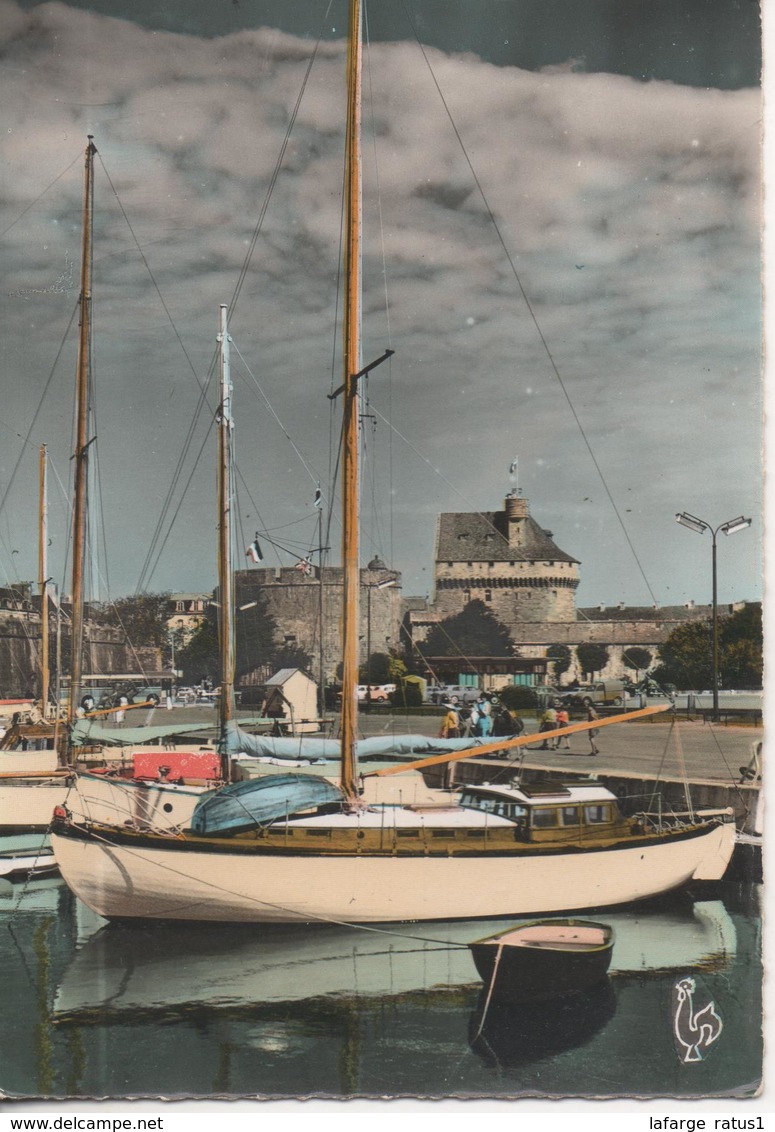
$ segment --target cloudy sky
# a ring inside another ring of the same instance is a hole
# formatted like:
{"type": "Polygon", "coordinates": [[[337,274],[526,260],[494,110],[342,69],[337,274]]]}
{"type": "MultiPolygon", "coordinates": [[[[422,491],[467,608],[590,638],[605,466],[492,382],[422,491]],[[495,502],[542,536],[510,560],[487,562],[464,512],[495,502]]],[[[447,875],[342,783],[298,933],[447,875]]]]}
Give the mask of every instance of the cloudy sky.
{"type": "MultiPolygon", "coordinates": [[[[680,0],[640,3],[507,0],[382,0],[369,23],[365,119],[364,358],[396,353],[370,380],[365,435],[363,561],[377,553],[403,573],[405,593],[430,592],[435,515],[440,511],[497,509],[510,488],[509,465],[518,456],[520,485],[537,520],[582,564],[578,603],[669,604],[710,598],[710,542],[676,525],[673,514],[684,509],[716,525],[745,512],[755,525],[719,546],[719,596],[722,601],[760,598],[759,9],[747,0],[680,0]]],[[[41,4],[0,0],[3,278],[1,320],[0,573],[11,581],[36,577],[37,447],[46,442],[51,454],[51,574],[62,580],[67,542],[64,503],[70,472],[75,326],[68,327],[77,300],[82,156],[89,132],[97,144],[94,296],[96,445],[99,467],[100,594],[209,588],[215,583],[213,389],[197,404],[210,376],[220,302],[232,302],[240,541],[266,530],[267,564],[294,561],[271,542],[302,552],[316,541],[313,495],[318,478],[328,498],[333,432],[328,391],[341,380],[336,329],[342,154],[344,0],[186,0],[41,4]],[[295,125],[282,149],[302,89],[295,125]]],[[[334,518],[330,540],[338,561],[339,525],[334,518]]]]}

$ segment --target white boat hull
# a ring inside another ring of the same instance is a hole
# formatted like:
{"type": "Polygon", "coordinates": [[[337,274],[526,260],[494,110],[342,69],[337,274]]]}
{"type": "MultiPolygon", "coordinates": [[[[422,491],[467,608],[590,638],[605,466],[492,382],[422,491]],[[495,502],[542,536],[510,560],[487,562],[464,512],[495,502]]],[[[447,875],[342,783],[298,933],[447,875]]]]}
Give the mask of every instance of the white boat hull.
{"type": "Polygon", "coordinates": [[[664,893],[691,881],[721,879],[734,848],[734,826],[725,822],[692,835],[595,851],[456,856],[355,855],[351,856],[262,853],[254,855],[221,849],[187,848],[183,839],[162,847],[122,843],[120,838],[83,837],[54,830],[52,843],[64,880],[81,900],[100,915],[110,918],[143,918],[233,922],[331,922],[338,923],[481,918],[508,915],[528,915],[617,905],[664,893]]]}
{"type": "Polygon", "coordinates": [[[65,806],[80,819],[109,824],[122,825],[130,823],[140,828],[169,829],[187,825],[204,789],[135,781],[85,773],[54,777],[21,775],[0,781],[0,831],[45,830],[50,826],[55,806],[65,806]]]}
{"type": "Polygon", "coordinates": [[[7,833],[11,831],[45,831],[51,823],[55,806],[63,805],[68,792],[67,777],[54,777],[42,776],[36,777],[20,776],[0,781],[0,832],[7,833]]]}

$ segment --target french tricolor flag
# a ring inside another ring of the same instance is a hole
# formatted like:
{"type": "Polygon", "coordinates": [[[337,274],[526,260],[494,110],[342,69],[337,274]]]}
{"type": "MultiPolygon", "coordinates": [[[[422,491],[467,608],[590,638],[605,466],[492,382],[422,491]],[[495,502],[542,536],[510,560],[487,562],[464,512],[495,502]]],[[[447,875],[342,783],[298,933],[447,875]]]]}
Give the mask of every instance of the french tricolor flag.
{"type": "Polygon", "coordinates": [[[246,556],[251,562],[256,563],[263,561],[263,556],[258,541],[257,534],[256,537],[252,543],[247,547],[245,552],[246,556]]]}

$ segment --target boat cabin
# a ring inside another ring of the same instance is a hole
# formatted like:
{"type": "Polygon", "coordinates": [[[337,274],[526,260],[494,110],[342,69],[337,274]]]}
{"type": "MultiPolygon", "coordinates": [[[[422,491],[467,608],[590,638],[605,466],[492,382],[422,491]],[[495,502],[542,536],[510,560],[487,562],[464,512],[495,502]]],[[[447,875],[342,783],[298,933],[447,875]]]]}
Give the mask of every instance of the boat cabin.
{"type": "Polygon", "coordinates": [[[624,821],[615,795],[599,783],[568,784],[558,783],[535,783],[531,785],[512,786],[481,784],[461,787],[460,804],[465,809],[483,812],[513,821],[518,829],[517,836],[522,840],[534,842],[549,841],[569,841],[620,832],[624,821]]]}

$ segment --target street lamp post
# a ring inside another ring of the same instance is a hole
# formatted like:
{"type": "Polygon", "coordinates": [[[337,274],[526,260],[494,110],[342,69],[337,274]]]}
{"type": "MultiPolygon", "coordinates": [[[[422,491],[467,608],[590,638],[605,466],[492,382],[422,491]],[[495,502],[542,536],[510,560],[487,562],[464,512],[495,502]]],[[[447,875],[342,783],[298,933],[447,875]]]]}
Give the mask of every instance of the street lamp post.
{"type": "Polygon", "coordinates": [[[721,532],[728,536],[751,526],[752,520],[741,515],[714,528],[707,522],[688,513],[676,513],[675,519],[678,523],[697,533],[702,534],[707,530],[711,533],[712,543],[712,676],[713,720],[718,721],[719,701],[718,640],[717,566],[717,534],[721,532]]]}

